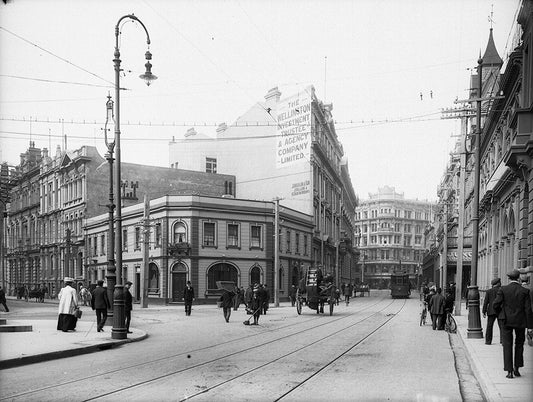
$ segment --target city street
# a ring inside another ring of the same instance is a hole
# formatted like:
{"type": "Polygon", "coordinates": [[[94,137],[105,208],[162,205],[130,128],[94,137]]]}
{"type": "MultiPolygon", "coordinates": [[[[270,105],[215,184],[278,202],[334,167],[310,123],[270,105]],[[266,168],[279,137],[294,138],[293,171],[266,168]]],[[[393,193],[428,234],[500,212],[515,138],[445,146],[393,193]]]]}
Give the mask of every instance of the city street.
{"type": "MultiPolygon", "coordinates": [[[[136,305],[132,326],[148,332],[149,339],[109,350],[0,371],[2,387],[1,400],[39,401],[58,400],[195,400],[202,401],[251,400],[324,401],[332,397],[336,400],[385,400],[454,401],[462,399],[448,334],[443,331],[432,331],[430,324],[419,328],[418,321],[419,302],[415,294],[409,299],[391,299],[388,291],[373,291],[372,297],[354,298],[348,306],[341,302],[332,315],[319,315],[305,305],[300,316],[286,302],[261,317],[259,326],[245,326],[242,321],[248,317],[242,308],[232,314],[230,323],[225,323],[221,311],[214,306],[196,306],[190,317],[186,317],[181,306],[164,306],[141,310],[136,305]]],[[[11,318],[25,318],[36,315],[49,319],[55,316],[55,305],[11,301],[14,312],[11,318]]],[[[87,307],[83,320],[95,320],[87,307]]]]}

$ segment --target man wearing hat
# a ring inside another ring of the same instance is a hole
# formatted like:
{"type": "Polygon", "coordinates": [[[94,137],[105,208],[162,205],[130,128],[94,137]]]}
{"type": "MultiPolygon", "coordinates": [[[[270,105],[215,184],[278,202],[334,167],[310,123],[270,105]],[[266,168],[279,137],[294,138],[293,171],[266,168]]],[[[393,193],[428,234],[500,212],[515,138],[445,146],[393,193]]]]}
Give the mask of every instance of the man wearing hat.
{"type": "Polygon", "coordinates": [[[61,290],[58,296],[59,302],[59,306],[58,310],[59,314],[58,320],[57,329],[67,333],[70,330],[75,330],[77,319],[75,315],[75,311],[78,307],[78,302],[77,293],[74,287],[74,279],[70,277],[64,277],[65,286],[61,290]]]}
{"type": "Polygon", "coordinates": [[[507,274],[509,280],[509,284],[499,288],[494,303],[494,310],[499,314],[497,319],[502,320],[502,331],[504,370],[507,371],[507,378],[520,377],[519,368],[524,366],[523,350],[525,339],[525,329],[528,328],[528,332],[533,332],[533,316],[529,292],[526,288],[522,287],[518,280],[521,273],[516,269],[514,269],[507,274]],[[513,357],[513,331],[516,338],[514,344],[514,360],[513,357]]]}
{"type": "Polygon", "coordinates": [[[186,317],[191,315],[192,308],[192,304],[195,299],[195,295],[194,290],[190,281],[186,281],[186,286],[184,290],[182,300],[184,301],[186,317]]]}
{"type": "MultiPolygon", "coordinates": [[[[494,302],[496,298],[498,290],[501,286],[501,278],[496,278],[491,281],[492,287],[486,292],[482,309],[483,317],[488,316],[487,321],[487,326],[485,336],[485,342],[488,346],[492,343],[493,333],[493,326],[495,321],[497,320],[498,314],[494,309],[494,302]]],[[[498,320],[498,325],[500,329],[500,344],[502,344],[502,333],[501,322],[502,321],[498,320]]]]}
{"type": "Polygon", "coordinates": [[[131,312],[133,308],[132,305],[132,295],[129,290],[133,282],[129,281],[128,280],[125,284],[124,288],[125,300],[125,324],[127,332],[128,333],[133,333],[129,330],[131,319],[131,312]]]}
{"type": "Polygon", "coordinates": [[[97,282],[97,287],[93,290],[91,300],[91,307],[95,311],[97,319],[97,332],[103,332],[103,328],[107,319],[108,314],[107,313],[111,306],[107,293],[107,289],[103,287],[104,281],[99,279],[97,282]]]}
{"type": "Polygon", "coordinates": [[[254,321],[252,325],[258,325],[260,314],[261,316],[261,311],[263,307],[263,293],[261,288],[259,284],[255,284],[253,289],[253,293],[251,302],[251,306],[250,308],[252,311],[254,321]]]}

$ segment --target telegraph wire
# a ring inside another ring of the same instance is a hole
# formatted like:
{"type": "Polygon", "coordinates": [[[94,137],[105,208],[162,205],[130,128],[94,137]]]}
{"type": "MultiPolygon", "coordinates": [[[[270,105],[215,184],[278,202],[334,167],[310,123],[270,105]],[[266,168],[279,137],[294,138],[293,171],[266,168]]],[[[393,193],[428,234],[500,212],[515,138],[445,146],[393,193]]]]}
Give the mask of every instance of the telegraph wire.
{"type": "Polygon", "coordinates": [[[84,83],[68,81],[53,80],[30,77],[16,76],[12,75],[0,74],[1,77],[13,78],[18,79],[36,81],[40,82],[55,83],[66,84],[75,85],[86,86],[95,87],[112,88],[112,86],[110,85],[103,85],[84,83]]]}
{"type": "Polygon", "coordinates": [[[35,47],[68,64],[89,74],[104,81],[113,86],[114,86],[114,83],[88,70],[75,64],[64,58],[59,56],[54,53],[19,35],[9,30],[2,26],[0,26],[0,30],[2,30],[29,44],[35,47]]]}

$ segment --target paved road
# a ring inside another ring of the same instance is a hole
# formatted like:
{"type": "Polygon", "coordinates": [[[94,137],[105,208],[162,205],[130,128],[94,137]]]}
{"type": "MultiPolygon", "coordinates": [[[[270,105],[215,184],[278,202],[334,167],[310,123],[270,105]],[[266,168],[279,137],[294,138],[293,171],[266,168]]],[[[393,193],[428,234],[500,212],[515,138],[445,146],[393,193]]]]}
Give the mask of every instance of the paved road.
{"type": "MultiPolygon", "coordinates": [[[[392,301],[386,291],[372,296],[353,299],[349,306],[339,305],[332,316],[319,315],[305,306],[301,317],[290,307],[273,308],[260,321],[260,326],[244,326],[241,322],[247,317],[242,309],[233,313],[230,323],[224,322],[221,310],[211,306],[196,307],[190,317],[185,316],[181,307],[163,307],[159,310],[135,310],[134,325],[150,334],[147,340],[111,350],[1,371],[2,396],[9,400],[40,401],[108,400],[113,401],[133,400],[146,401],[170,400],[221,401],[272,401],[377,400],[458,401],[462,399],[448,336],[444,331],[432,331],[430,326],[418,327],[418,299],[392,301]]],[[[47,307],[41,307],[41,314],[48,314],[47,307]]]]}

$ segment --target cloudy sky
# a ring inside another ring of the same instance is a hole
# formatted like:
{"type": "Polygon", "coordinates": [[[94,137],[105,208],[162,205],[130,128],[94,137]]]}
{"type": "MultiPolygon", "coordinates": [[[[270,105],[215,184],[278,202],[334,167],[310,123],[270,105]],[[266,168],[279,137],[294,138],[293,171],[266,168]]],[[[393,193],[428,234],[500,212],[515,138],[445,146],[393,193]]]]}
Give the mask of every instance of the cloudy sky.
{"type": "MultiPolygon", "coordinates": [[[[95,145],[103,156],[105,149],[103,135],[106,95],[114,89],[113,55],[115,43],[115,26],[120,17],[133,12],[150,31],[153,72],[159,78],[149,88],[137,77],[144,72],[146,36],[140,24],[128,22],[121,26],[120,46],[123,69],[120,86],[128,89],[121,93],[122,161],[169,167],[168,144],[173,137],[179,140],[190,127],[212,137],[219,122],[232,123],[255,103],[262,100],[269,89],[277,86],[285,97],[313,84],[319,99],[332,104],[337,133],[346,154],[355,191],[362,199],[382,185],[392,185],[408,198],[436,199],[436,189],[461,126],[459,121],[441,119],[441,108],[453,107],[455,99],[466,99],[470,70],[476,66],[479,53],[485,50],[492,21],[495,43],[504,61],[515,43],[516,14],[521,0],[306,0],[216,0],[89,1],[49,0],[12,0],[6,5],[0,2],[0,160],[16,165],[31,140],[40,148],[50,148],[53,154],[58,145],[74,149],[86,144],[95,145]]],[[[241,140],[236,146],[253,147],[253,141],[244,145],[241,140]]]]}

